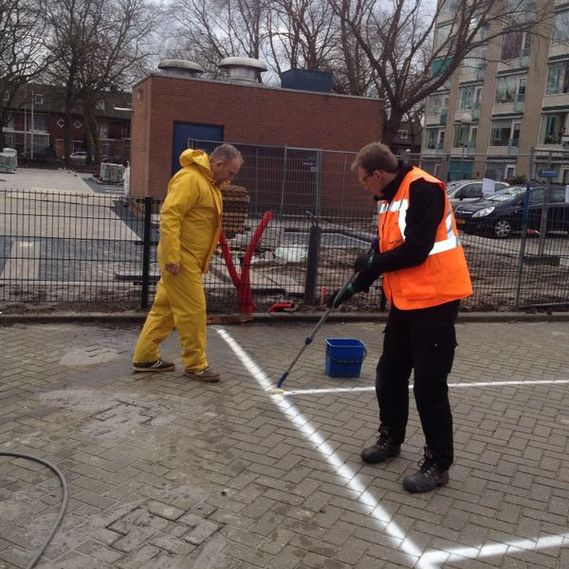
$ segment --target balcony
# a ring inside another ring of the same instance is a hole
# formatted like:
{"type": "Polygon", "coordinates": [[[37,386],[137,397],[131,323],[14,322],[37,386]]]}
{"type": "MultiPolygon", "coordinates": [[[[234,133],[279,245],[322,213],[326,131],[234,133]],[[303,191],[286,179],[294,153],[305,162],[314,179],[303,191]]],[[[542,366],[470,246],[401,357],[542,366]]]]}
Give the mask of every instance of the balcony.
{"type": "Polygon", "coordinates": [[[485,78],[486,72],[486,65],[483,65],[478,68],[477,68],[475,72],[475,76],[477,80],[482,80],[485,78]]]}
{"type": "Polygon", "coordinates": [[[525,107],[525,94],[517,94],[515,98],[513,105],[513,108],[514,112],[523,112],[525,107]]]}
{"type": "Polygon", "coordinates": [[[472,107],[471,114],[472,120],[479,120],[481,107],[480,103],[474,103],[472,107]]]}

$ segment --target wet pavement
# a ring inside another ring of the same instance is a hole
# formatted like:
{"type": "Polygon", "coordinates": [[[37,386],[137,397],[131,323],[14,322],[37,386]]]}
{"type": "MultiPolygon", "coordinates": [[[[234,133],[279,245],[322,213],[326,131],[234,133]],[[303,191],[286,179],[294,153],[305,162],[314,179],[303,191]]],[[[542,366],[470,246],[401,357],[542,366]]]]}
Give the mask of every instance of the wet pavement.
{"type": "MultiPolygon", "coordinates": [[[[378,411],[372,386],[383,323],[327,323],[286,380],[284,396],[268,392],[300,350],[314,323],[246,324],[208,327],[210,363],[223,374],[220,384],[203,384],[184,378],[175,334],[164,345],[162,355],[177,362],[178,370],[167,374],[131,374],[129,358],[140,326],[133,324],[13,324],[0,327],[3,358],[0,374],[0,451],[29,454],[46,459],[61,469],[69,484],[70,504],[59,530],[37,566],[42,569],[254,569],[483,568],[569,568],[569,364],[568,360],[569,322],[462,322],[457,327],[459,344],[450,389],[455,425],[456,460],[449,485],[427,495],[410,495],[400,486],[404,476],[415,469],[424,441],[413,404],[402,456],[383,465],[363,465],[359,459],[360,449],[374,439],[378,411]],[[324,374],[326,337],[361,339],[369,349],[359,379],[330,378],[324,374]]],[[[49,469],[27,460],[0,456],[0,569],[24,568],[48,533],[60,507],[61,495],[58,480],[49,469]]]]}

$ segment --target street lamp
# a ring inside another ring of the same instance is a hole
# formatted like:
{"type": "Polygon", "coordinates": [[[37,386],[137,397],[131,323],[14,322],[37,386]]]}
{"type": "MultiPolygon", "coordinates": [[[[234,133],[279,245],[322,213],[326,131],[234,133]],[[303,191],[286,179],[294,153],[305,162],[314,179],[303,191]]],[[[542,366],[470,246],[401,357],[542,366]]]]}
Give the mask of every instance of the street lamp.
{"type": "MultiPolygon", "coordinates": [[[[469,130],[467,130],[466,135],[466,142],[463,141],[462,146],[460,166],[460,175],[463,179],[465,177],[464,172],[465,157],[468,146],[469,130]]],[[[464,113],[458,121],[462,128],[469,127],[472,122],[472,115],[469,113],[464,113]]]]}

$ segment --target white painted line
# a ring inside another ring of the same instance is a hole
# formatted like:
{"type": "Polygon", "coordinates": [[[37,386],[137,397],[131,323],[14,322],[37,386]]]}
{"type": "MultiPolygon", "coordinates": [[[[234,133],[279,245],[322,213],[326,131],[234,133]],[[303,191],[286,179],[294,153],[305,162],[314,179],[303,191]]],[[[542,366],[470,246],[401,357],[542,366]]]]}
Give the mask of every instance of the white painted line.
{"type": "MultiPolygon", "coordinates": [[[[483,382],[457,383],[448,383],[449,388],[489,387],[515,386],[522,387],[532,385],[544,385],[569,384],[569,380],[539,380],[517,381],[510,381],[483,382]]],[[[375,391],[375,386],[360,386],[362,387],[342,388],[333,388],[311,389],[285,391],[283,395],[287,396],[335,393],[366,392],[375,391]]],[[[411,383],[409,389],[414,388],[411,383]]]]}
{"type": "Polygon", "coordinates": [[[551,548],[560,548],[564,546],[569,546],[569,533],[556,536],[549,536],[538,538],[535,540],[528,539],[518,540],[502,543],[487,544],[479,548],[473,547],[466,547],[442,551],[435,551],[427,552],[420,557],[419,564],[422,568],[424,562],[431,566],[442,566],[442,564],[451,561],[459,561],[462,559],[478,559],[490,557],[501,556],[511,553],[518,553],[522,551],[536,551],[551,548]]]}
{"type": "MultiPolygon", "coordinates": [[[[293,404],[285,400],[285,395],[310,393],[360,391],[372,391],[374,387],[357,387],[326,390],[299,390],[271,396],[272,401],[279,409],[315,447],[338,475],[356,495],[363,511],[371,516],[379,528],[391,538],[395,548],[406,554],[411,562],[410,566],[419,569],[441,569],[445,562],[501,556],[516,552],[532,551],[569,546],[569,533],[553,536],[545,536],[534,540],[528,539],[482,545],[478,547],[462,547],[441,551],[427,551],[423,553],[395,522],[391,516],[365,487],[355,474],[342,460],[293,404]]],[[[266,392],[275,386],[264,372],[241,347],[225,329],[216,327],[215,329],[266,392]]],[[[537,380],[528,382],[518,381],[466,383],[448,385],[456,387],[551,384],[567,384],[569,380],[537,380]]]]}
{"type": "MultiPolygon", "coordinates": [[[[337,454],[300,412],[294,404],[290,403],[281,395],[272,395],[271,400],[279,409],[312,444],[328,463],[333,471],[345,482],[349,489],[353,491],[364,512],[370,515],[380,529],[386,533],[391,539],[395,548],[401,551],[409,557],[410,567],[414,567],[423,552],[408,538],[403,529],[396,524],[390,514],[383,508],[372,494],[366,490],[364,485],[344,462],[342,458],[337,454]]],[[[241,361],[244,366],[266,392],[274,386],[263,370],[258,366],[225,329],[221,328],[215,328],[218,333],[241,361]]],[[[436,569],[428,560],[425,564],[421,564],[422,569],[436,569]]]]}

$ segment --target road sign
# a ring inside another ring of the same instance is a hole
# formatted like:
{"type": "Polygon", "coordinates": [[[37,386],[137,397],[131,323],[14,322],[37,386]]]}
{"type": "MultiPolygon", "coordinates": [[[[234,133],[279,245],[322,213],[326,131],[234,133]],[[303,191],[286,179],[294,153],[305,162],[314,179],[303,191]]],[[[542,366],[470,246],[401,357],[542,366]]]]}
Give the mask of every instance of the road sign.
{"type": "Polygon", "coordinates": [[[544,178],[555,178],[558,176],[558,172],[553,170],[543,170],[543,169],[538,171],[538,176],[544,178]]]}

